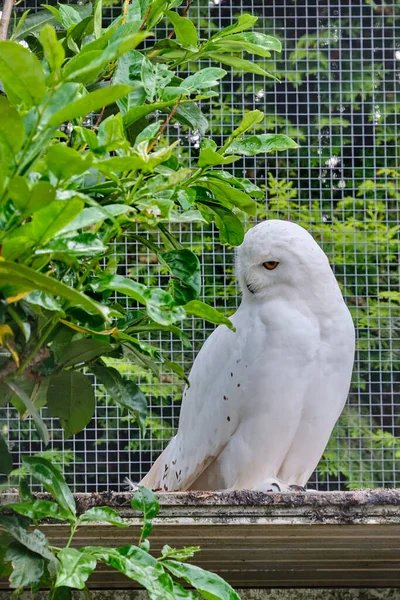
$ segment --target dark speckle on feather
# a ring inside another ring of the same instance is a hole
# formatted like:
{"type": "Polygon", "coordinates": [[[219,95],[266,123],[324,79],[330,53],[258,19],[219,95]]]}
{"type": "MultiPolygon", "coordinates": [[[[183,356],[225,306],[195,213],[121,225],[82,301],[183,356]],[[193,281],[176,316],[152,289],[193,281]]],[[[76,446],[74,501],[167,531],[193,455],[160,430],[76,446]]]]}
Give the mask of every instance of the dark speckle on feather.
{"type": "Polygon", "coordinates": [[[172,464],[175,465],[177,461],[176,459],[172,461],[172,464]]]}
{"type": "Polygon", "coordinates": [[[241,384],[239,383],[238,382],[237,387],[240,387],[241,384]]]}
{"type": "Polygon", "coordinates": [[[227,420],[229,423],[230,419],[230,416],[227,416],[227,420]]]}
{"type": "Polygon", "coordinates": [[[233,377],[233,372],[230,373],[231,377],[233,377]]]}
{"type": "Polygon", "coordinates": [[[177,471],[175,474],[176,474],[176,475],[177,480],[179,476],[177,471]]]}

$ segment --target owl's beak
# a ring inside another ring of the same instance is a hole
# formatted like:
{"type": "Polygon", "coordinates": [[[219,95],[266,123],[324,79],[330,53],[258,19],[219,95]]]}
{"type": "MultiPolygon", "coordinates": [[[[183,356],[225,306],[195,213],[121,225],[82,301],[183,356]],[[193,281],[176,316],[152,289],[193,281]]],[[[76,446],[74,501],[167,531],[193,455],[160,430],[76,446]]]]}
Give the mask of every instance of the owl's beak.
{"type": "Polygon", "coordinates": [[[256,292],[251,288],[250,284],[246,283],[246,286],[249,291],[253,294],[256,292]]]}

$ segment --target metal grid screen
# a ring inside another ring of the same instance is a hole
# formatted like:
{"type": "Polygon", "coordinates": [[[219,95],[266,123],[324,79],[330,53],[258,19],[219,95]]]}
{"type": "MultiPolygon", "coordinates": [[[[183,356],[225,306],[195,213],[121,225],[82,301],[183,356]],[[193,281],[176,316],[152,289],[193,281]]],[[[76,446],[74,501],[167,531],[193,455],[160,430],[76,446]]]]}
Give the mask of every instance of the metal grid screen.
{"type": "MultiPolygon", "coordinates": [[[[220,86],[222,102],[208,105],[212,134],[218,143],[236,126],[245,110],[259,108],[265,112],[267,131],[287,133],[302,145],[297,151],[247,160],[232,170],[238,176],[244,174],[266,188],[266,204],[259,216],[289,218],[307,227],[329,255],[357,327],[358,346],[354,376],[349,401],[310,486],[320,489],[345,489],[349,487],[398,486],[400,478],[400,409],[398,392],[400,355],[399,278],[398,250],[399,238],[399,174],[397,137],[398,87],[400,76],[400,4],[357,0],[241,0],[195,0],[188,13],[203,34],[230,24],[237,15],[246,12],[260,16],[255,29],[278,36],[284,45],[282,55],[273,63],[265,63],[279,76],[280,83],[247,73],[241,76],[231,70],[220,86]]],[[[123,488],[126,475],[139,481],[173,434],[178,422],[182,384],[166,371],[160,381],[126,363],[124,372],[137,378],[149,401],[149,433],[142,440],[135,423],[127,416],[122,416],[99,386],[97,415],[82,433],[65,442],[57,423],[49,420],[53,438],[51,448],[68,452],[67,477],[76,492],[123,488]]],[[[233,251],[219,244],[217,232],[195,225],[178,231],[181,240],[202,257],[204,300],[232,312],[240,300],[233,274],[233,251]]],[[[127,242],[114,247],[122,267],[156,285],[161,277],[150,254],[127,242]]],[[[193,343],[193,351],[184,349],[179,341],[165,337],[159,339],[188,373],[193,358],[213,328],[197,321],[186,322],[186,333],[193,343]]],[[[41,450],[31,423],[17,419],[14,412],[3,410],[3,422],[8,426],[15,456],[41,450]]],[[[182,129],[177,132],[189,157],[197,155],[200,138],[182,129]]],[[[38,8],[28,1],[27,7],[38,8]]]]}

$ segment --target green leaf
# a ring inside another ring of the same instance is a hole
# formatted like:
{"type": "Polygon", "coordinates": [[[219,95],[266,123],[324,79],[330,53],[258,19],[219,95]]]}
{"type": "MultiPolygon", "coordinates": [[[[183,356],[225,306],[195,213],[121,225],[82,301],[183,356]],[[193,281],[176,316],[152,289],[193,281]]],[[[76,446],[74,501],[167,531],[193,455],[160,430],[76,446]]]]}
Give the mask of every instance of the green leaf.
{"type": "Polygon", "coordinates": [[[75,290],[52,278],[23,265],[5,260],[0,260],[0,290],[4,285],[9,285],[11,281],[20,287],[22,291],[29,292],[35,290],[39,290],[54,296],[59,296],[71,302],[72,305],[81,307],[91,314],[100,314],[105,320],[109,320],[110,309],[98,303],[82,293],[75,290]]]}
{"type": "Polygon", "coordinates": [[[137,385],[132,381],[122,377],[116,369],[97,364],[90,367],[91,372],[99,379],[106,389],[108,393],[118,405],[127,410],[135,416],[139,425],[143,436],[145,431],[146,426],[147,406],[147,402],[146,398],[137,385]]]}
{"type": "Polygon", "coordinates": [[[63,313],[63,309],[61,304],[51,296],[43,292],[37,291],[32,291],[25,297],[25,301],[32,305],[41,307],[46,310],[55,311],[63,313]]]}
{"type": "Polygon", "coordinates": [[[27,517],[33,520],[38,520],[48,518],[63,520],[69,519],[70,513],[61,508],[57,503],[51,501],[38,499],[26,499],[28,500],[13,504],[8,504],[5,508],[13,510],[19,514],[27,517]]]}
{"type": "Polygon", "coordinates": [[[78,340],[73,341],[65,348],[61,362],[64,368],[66,367],[89,362],[95,358],[97,358],[113,351],[115,347],[103,340],[87,338],[83,338],[78,340]]]}
{"type": "Polygon", "coordinates": [[[57,144],[50,147],[46,156],[46,160],[49,170],[55,175],[58,180],[65,180],[69,179],[75,175],[80,175],[90,168],[92,161],[92,156],[89,154],[83,154],[63,144],[57,144]]]}
{"type": "Polygon", "coordinates": [[[204,570],[199,567],[185,563],[181,563],[176,561],[166,560],[161,563],[175,576],[183,579],[197,590],[205,600],[240,600],[240,598],[233,588],[218,575],[204,570]]]}
{"type": "Polygon", "coordinates": [[[24,124],[22,119],[15,108],[12,107],[6,97],[0,95],[0,112],[1,116],[0,123],[0,143],[6,150],[13,159],[15,155],[21,148],[23,143],[25,133],[24,124]]]}
{"type": "Polygon", "coordinates": [[[212,323],[217,324],[223,324],[228,326],[231,330],[236,331],[231,321],[227,318],[220,312],[214,308],[201,301],[197,300],[193,300],[184,306],[186,313],[206,320],[212,323]]]}
{"type": "Polygon", "coordinates": [[[69,232],[84,228],[90,225],[104,221],[108,218],[113,219],[121,214],[125,214],[131,210],[130,206],[123,204],[112,204],[108,205],[85,208],[80,212],[78,216],[61,230],[58,235],[64,235],[69,232]]]}
{"type": "Polygon", "coordinates": [[[172,275],[181,281],[193,291],[196,297],[201,293],[201,270],[200,263],[196,255],[192,251],[185,249],[180,250],[175,250],[161,254],[162,258],[168,266],[172,275]]]}
{"type": "Polygon", "coordinates": [[[240,135],[241,135],[263,120],[264,118],[264,113],[258,110],[254,110],[246,113],[243,118],[239,126],[232,133],[229,137],[229,140],[232,140],[240,135]]]}
{"type": "Polygon", "coordinates": [[[235,206],[247,214],[253,216],[256,214],[257,206],[256,202],[247,194],[228,184],[214,178],[206,178],[202,178],[196,182],[198,187],[201,187],[210,190],[218,201],[230,209],[231,205],[235,206]]]}
{"type": "Polygon", "coordinates": [[[65,58],[65,51],[63,45],[58,41],[55,29],[50,25],[46,23],[41,30],[39,36],[39,40],[43,48],[45,58],[51,70],[52,71],[56,72],[60,70],[65,58]]]}
{"type": "Polygon", "coordinates": [[[225,70],[217,67],[206,67],[201,69],[192,75],[183,80],[179,86],[187,90],[191,93],[219,85],[219,79],[223,78],[227,73],[225,70]]]}
{"type": "Polygon", "coordinates": [[[184,561],[188,559],[193,557],[196,552],[200,551],[200,546],[190,547],[185,547],[181,549],[177,549],[173,548],[168,545],[164,545],[161,551],[161,554],[163,559],[167,558],[171,558],[180,561],[184,561]]]}
{"type": "Polygon", "coordinates": [[[162,111],[164,109],[175,105],[176,100],[169,100],[171,101],[159,102],[151,104],[147,104],[142,106],[133,106],[124,114],[123,118],[125,127],[129,127],[130,125],[151,113],[158,110],[162,111]]]}
{"type": "Polygon", "coordinates": [[[3,243],[3,254],[4,258],[11,260],[18,258],[20,254],[24,252],[24,247],[19,247],[19,240],[24,238],[30,240],[34,245],[39,246],[47,243],[54,237],[56,233],[77,216],[83,208],[83,202],[79,199],[75,198],[67,201],[56,200],[38,211],[34,213],[32,220],[15,230],[7,237],[3,243]]]}
{"type": "Polygon", "coordinates": [[[207,55],[213,60],[231,66],[236,70],[243,72],[248,72],[271,78],[276,79],[276,77],[255,63],[235,56],[228,55],[224,53],[211,52],[207,55]]]}
{"type": "Polygon", "coordinates": [[[207,175],[208,178],[215,178],[223,180],[231,185],[243,190],[250,196],[256,198],[263,199],[265,196],[265,192],[261,188],[254,184],[247,178],[240,178],[233,176],[230,172],[226,171],[218,170],[211,170],[207,175]]]}
{"type": "Polygon", "coordinates": [[[90,113],[100,109],[104,106],[108,106],[129,93],[132,89],[131,86],[121,85],[116,85],[109,87],[104,87],[89,93],[72,102],[51,116],[48,122],[49,126],[57,126],[63,122],[85,116],[90,113]]]}
{"type": "Polygon", "coordinates": [[[2,434],[0,432],[0,474],[6,474],[10,473],[13,467],[12,457],[9,451],[8,446],[2,434]]]}
{"type": "Polygon", "coordinates": [[[102,60],[103,54],[102,50],[93,50],[82,53],[80,53],[71,58],[65,65],[62,72],[62,79],[66,81],[73,81],[87,84],[95,81],[103,70],[108,61],[102,60]]]}
{"type": "Polygon", "coordinates": [[[213,40],[225,37],[235,33],[240,32],[253,27],[257,21],[258,17],[247,14],[241,14],[238,19],[236,23],[230,26],[224,28],[220,31],[213,35],[210,39],[213,40]]]}
{"type": "Polygon", "coordinates": [[[58,554],[58,558],[60,562],[60,567],[55,584],[55,588],[64,586],[76,589],[84,589],[86,581],[96,567],[97,562],[93,555],[71,548],[63,548],[58,554]]]}
{"type": "Polygon", "coordinates": [[[248,32],[242,33],[238,35],[229,35],[229,37],[224,37],[225,40],[228,40],[242,42],[243,40],[255,46],[259,46],[267,51],[273,50],[279,52],[282,50],[282,45],[279,39],[275,37],[259,32],[251,31],[253,32],[248,32]]]}
{"type": "Polygon", "coordinates": [[[72,238],[61,239],[59,238],[51,241],[44,246],[36,250],[35,254],[39,255],[48,254],[64,254],[67,256],[84,256],[100,254],[104,254],[108,249],[95,234],[85,233],[72,238]]]}
{"type": "Polygon", "coordinates": [[[277,151],[281,151],[298,148],[299,146],[296,142],[289,137],[283,134],[262,134],[260,135],[248,136],[241,140],[234,141],[227,149],[224,153],[229,154],[237,154],[247,156],[253,156],[261,153],[265,153],[277,151]]]}
{"type": "Polygon", "coordinates": [[[42,484],[46,491],[50,493],[62,508],[73,517],[76,515],[76,508],[75,501],[71,492],[66,483],[64,478],[60,472],[51,462],[44,458],[36,456],[22,458],[23,465],[28,471],[38,482],[42,484]]]}
{"type": "Polygon", "coordinates": [[[50,561],[50,568],[53,572],[56,570],[58,562],[52,553],[48,546],[48,542],[43,532],[36,529],[29,533],[26,528],[26,524],[18,517],[8,517],[0,515],[0,528],[8,533],[18,542],[23,546],[32,552],[38,554],[49,561],[50,561]]]}
{"type": "Polygon", "coordinates": [[[44,560],[38,554],[31,552],[21,545],[13,543],[8,548],[5,555],[5,561],[9,561],[12,563],[13,571],[9,579],[11,589],[17,589],[36,584],[39,582],[44,572],[44,560]]]}
{"type": "MultiPolygon", "coordinates": [[[[87,376],[79,372],[68,370],[51,376],[47,396],[49,417],[58,417],[64,430],[64,434],[67,439],[83,430],[93,417],[95,410],[95,399],[94,390],[90,380],[87,376]]],[[[88,350],[85,355],[82,349],[80,356],[70,357],[69,364],[85,356],[91,356],[88,350]]],[[[88,340],[79,340],[83,342],[88,340]]]]}
{"type": "Polygon", "coordinates": [[[17,395],[22,402],[25,407],[27,411],[34,421],[39,435],[45,446],[47,446],[49,442],[49,433],[47,428],[35,406],[30,398],[23,389],[19,386],[13,381],[6,383],[12,391],[17,395]]]}
{"type": "Polygon", "coordinates": [[[36,480],[43,485],[44,489],[51,494],[61,507],[67,513],[71,516],[76,514],[75,500],[60,471],[48,460],[39,456],[23,456],[22,461],[24,466],[32,476],[36,480]]]}
{"type": "Polygon", "coordinates": [[[180,104],[176,110],[174,115],[176,120],[188,126],[192,131],[197,130],[201,136],[205,134],[209,127],[209,123],[208,121],[198,106],[194,103],[190,104],[180,104]]]}
{"type": "Polygon", "coordinates": [[[237,156],[233,156],[225,157],[210,147],[206,147],[205,148],[203,144],[203,148],[201,148],[198,161],[198,166],[202,168],[209,166],[224,165],[232,163],[241,158],[242,157],[237,156]]]}
{"type": "Polygon", "coordinates": [[[197,29],[191,20],[187,18],[181,16],[176,12],[171,11],[167,11],[166,14],[173,25],[176,36],[181,45],[185,48],[193,49],[194,47],[197,52],[198,36],[197,29]]]}
{"type": "Polygon", "coordinates": [[[139,487],[132,498],[131,503],[132,508],[143,513],[143,523],[141,531],[141,540],[146,538],[152,533],[152,520],[158,515],[160,508],[157,496],[150,489],[143,487],[139,487]]]}
{"type": "Polygon", "coordinates": [[[28,15],[19,27],[20,20],[17,25],[17,29],[11,37],[12,41],[19,41],[25,39],[28,35],[32,34],[36,34],[47,24],[52,25],[56,25],[58,22],[54,15],[50,14],[47,10],[40,10],[37,12],[35,12],[28,15]]]}
{"type": "Polygon", "coordinates": [[[27,109],[39,105],[43,98],[46,92],[45,77],[42,67],[37,57],[26,48],[17,43],[9,41],[0,41],[0,77],[9,100],[13,104],[23,103],[27,109]]]}
{"type": "Polygon", "coordinates": [[[213,214],[215,224],[219,231],[221,244],[230,244],[234,246],[240,245],[244,239],[244,230],[243,225],[236,215],[231,211],[223,206],[216,203],[217,202],[202,201],[200,205],[205,205],[208,210],[213,214]]]}
{"type": "Polygon", "coordinates": [[[118,550],[102,547],[82,548],[85,553],[89,551],[98,560],[100,560],[109,566],[121,572],[129,578],[136,581],[148,591],[149,595],[152,600],[175,600],[173,593],[173,583],[169,575],[166,574],[160,564],[143,566],[121,554],[118,550]]]}
{"type": "Polygon", "coordinates": [[[79,523],[94,522],[105,522],[110,524],[121,528],[130,526],[129,522],[128,522],[119,516],[118,512],[111,508],[106,506],[102,507],[94,507],[88,510],[82,515],[79,518],[79,523]]]}

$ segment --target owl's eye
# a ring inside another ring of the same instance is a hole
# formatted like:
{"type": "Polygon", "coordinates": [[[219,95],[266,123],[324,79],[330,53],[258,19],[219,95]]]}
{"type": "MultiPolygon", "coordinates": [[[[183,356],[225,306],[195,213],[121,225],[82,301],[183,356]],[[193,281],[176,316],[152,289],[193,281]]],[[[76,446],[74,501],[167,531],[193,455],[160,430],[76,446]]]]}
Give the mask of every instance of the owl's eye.
{"type": "Polygon", "coordinates": [[[265,268],[268,270],[274,270],[279,264],[279,262],[277,261],[268,261],[263,263],[264,268],[265,268]]]}

